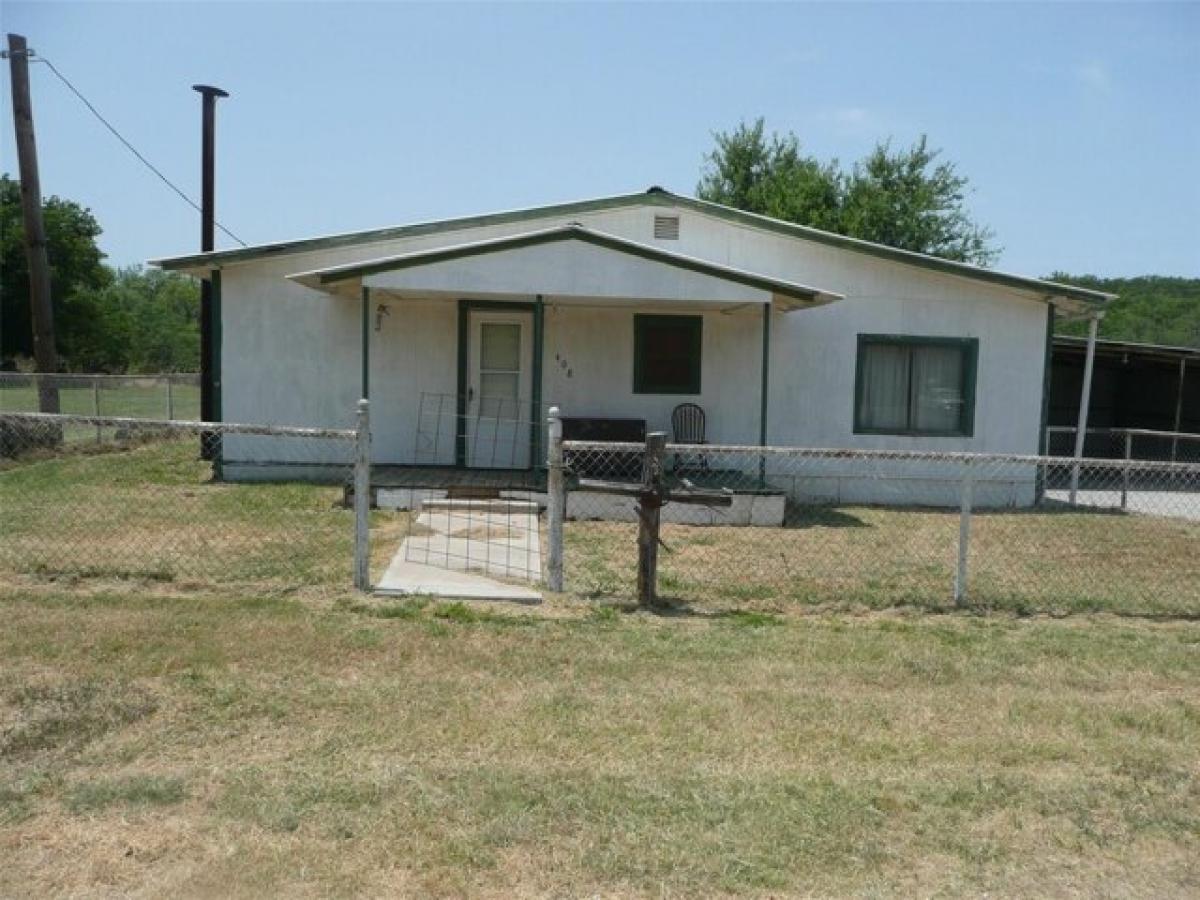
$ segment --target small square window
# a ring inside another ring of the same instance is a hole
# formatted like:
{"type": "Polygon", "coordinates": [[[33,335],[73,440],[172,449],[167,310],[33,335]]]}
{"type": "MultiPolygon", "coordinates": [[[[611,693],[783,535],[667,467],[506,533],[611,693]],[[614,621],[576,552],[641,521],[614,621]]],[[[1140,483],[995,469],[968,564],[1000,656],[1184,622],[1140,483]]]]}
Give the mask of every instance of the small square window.
{"type": "Polygon", "coordinates": [[[640,394],[699,394],[701,389],[702,316],[694,316],[638,314],[634,316],[634,392],[640,394]]]}
{"type": "Polygon", "coordinates": [[[972,436],[973,430],[978,340],[973,338],[947,338],[885,335],[859,335],[854,417],[855,433],[931,436],[972,436]]]}

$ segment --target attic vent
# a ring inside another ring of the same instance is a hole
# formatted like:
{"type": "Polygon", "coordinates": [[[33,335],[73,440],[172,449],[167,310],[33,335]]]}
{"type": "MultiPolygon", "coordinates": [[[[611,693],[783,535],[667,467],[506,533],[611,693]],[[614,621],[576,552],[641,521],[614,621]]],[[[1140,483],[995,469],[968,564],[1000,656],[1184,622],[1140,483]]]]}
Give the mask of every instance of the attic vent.
{"type": "Polygon", "coordinates": [[[654,236],[657,239],[670,240],[678,240],[680,232],[680,216],[654,215],[654,236]]]}

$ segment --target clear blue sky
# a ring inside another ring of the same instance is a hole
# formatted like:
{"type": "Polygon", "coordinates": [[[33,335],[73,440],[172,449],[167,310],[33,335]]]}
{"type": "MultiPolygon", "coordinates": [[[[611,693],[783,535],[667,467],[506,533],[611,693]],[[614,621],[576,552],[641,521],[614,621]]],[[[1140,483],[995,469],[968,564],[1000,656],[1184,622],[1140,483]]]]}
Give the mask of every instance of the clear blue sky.
{"type": "MultiPolygon", "coordinates": [[[[571,5],[429,5],[325,3],[4,3],[2,29],[26,34],[144,153],[194,196],[199,184],[199,102],[191,83],[216,83],[233,94],[219,109],[218,218],[250,244],[638,190],[653,184],[691,193],[714,131],[762,114],[773,129],[794,130],[816,155],[853,161],[887,136],[906,144],[924,131],[974,183],[970,206],[1005,248],[999,267],[1035,276],[1059,269],[1073,272],[1200,275],[1200,5],[571,5]]],[[[126,264],[197,247],[198,217],[124,150],[42,66],[33,67],[33,86],[44,189],[89,205],[105,229],[101,244],[113,263],[126,264]]],[[[0,164],[16,171],[7,85],[0,106],[0,164]]]]}

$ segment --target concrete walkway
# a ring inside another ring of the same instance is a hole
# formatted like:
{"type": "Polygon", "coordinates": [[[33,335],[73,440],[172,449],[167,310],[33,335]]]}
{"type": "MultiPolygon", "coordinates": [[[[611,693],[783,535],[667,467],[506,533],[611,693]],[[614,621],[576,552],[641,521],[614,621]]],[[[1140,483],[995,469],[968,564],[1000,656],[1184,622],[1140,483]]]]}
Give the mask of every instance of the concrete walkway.
{"type": "MultiPolygon", "coordinates": [[[[1200,495],[1194,492],[1130,490],[1126,495],[1126,511],[1156,516],[1193,520],[1200,520],[1200,495]]],[[[1118,490],[1081,490],[1077,494],[1077,505],[1116,510],[1121,508],[1121,496],[1118,490]]],[[[1070,497],[1069,490],[1047,490],[1046,497],[1068,505],[1070,497]]]]}
{"type": "Polygon", "coordinates": [[[511,500],[427,500],[376,589],[377,593],[541,602],[541,593],[526,585],[538,584],[543,576],[537,503],[511,500]]]}

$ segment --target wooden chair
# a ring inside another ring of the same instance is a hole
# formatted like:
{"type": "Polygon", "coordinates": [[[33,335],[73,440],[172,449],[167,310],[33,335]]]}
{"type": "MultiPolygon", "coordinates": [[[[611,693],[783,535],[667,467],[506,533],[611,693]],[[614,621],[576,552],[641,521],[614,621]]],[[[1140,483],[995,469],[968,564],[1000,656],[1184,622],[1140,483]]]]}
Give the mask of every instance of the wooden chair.
{"type": "MultiPolygon", "coordinates": [[[[702,445],[707,443],[705,434],[706,418],[704,411],[698,404],[688,402],[679,405],[673,410],[671,418],[674,444],[687,445],[702,445]]],[[[675,474],[682,474],[688,471],[708,472],[708,465],[706,457],[702,455],[694,455],[694,462],[682,463],[677,456],[674,468],[675,474]]]]}

